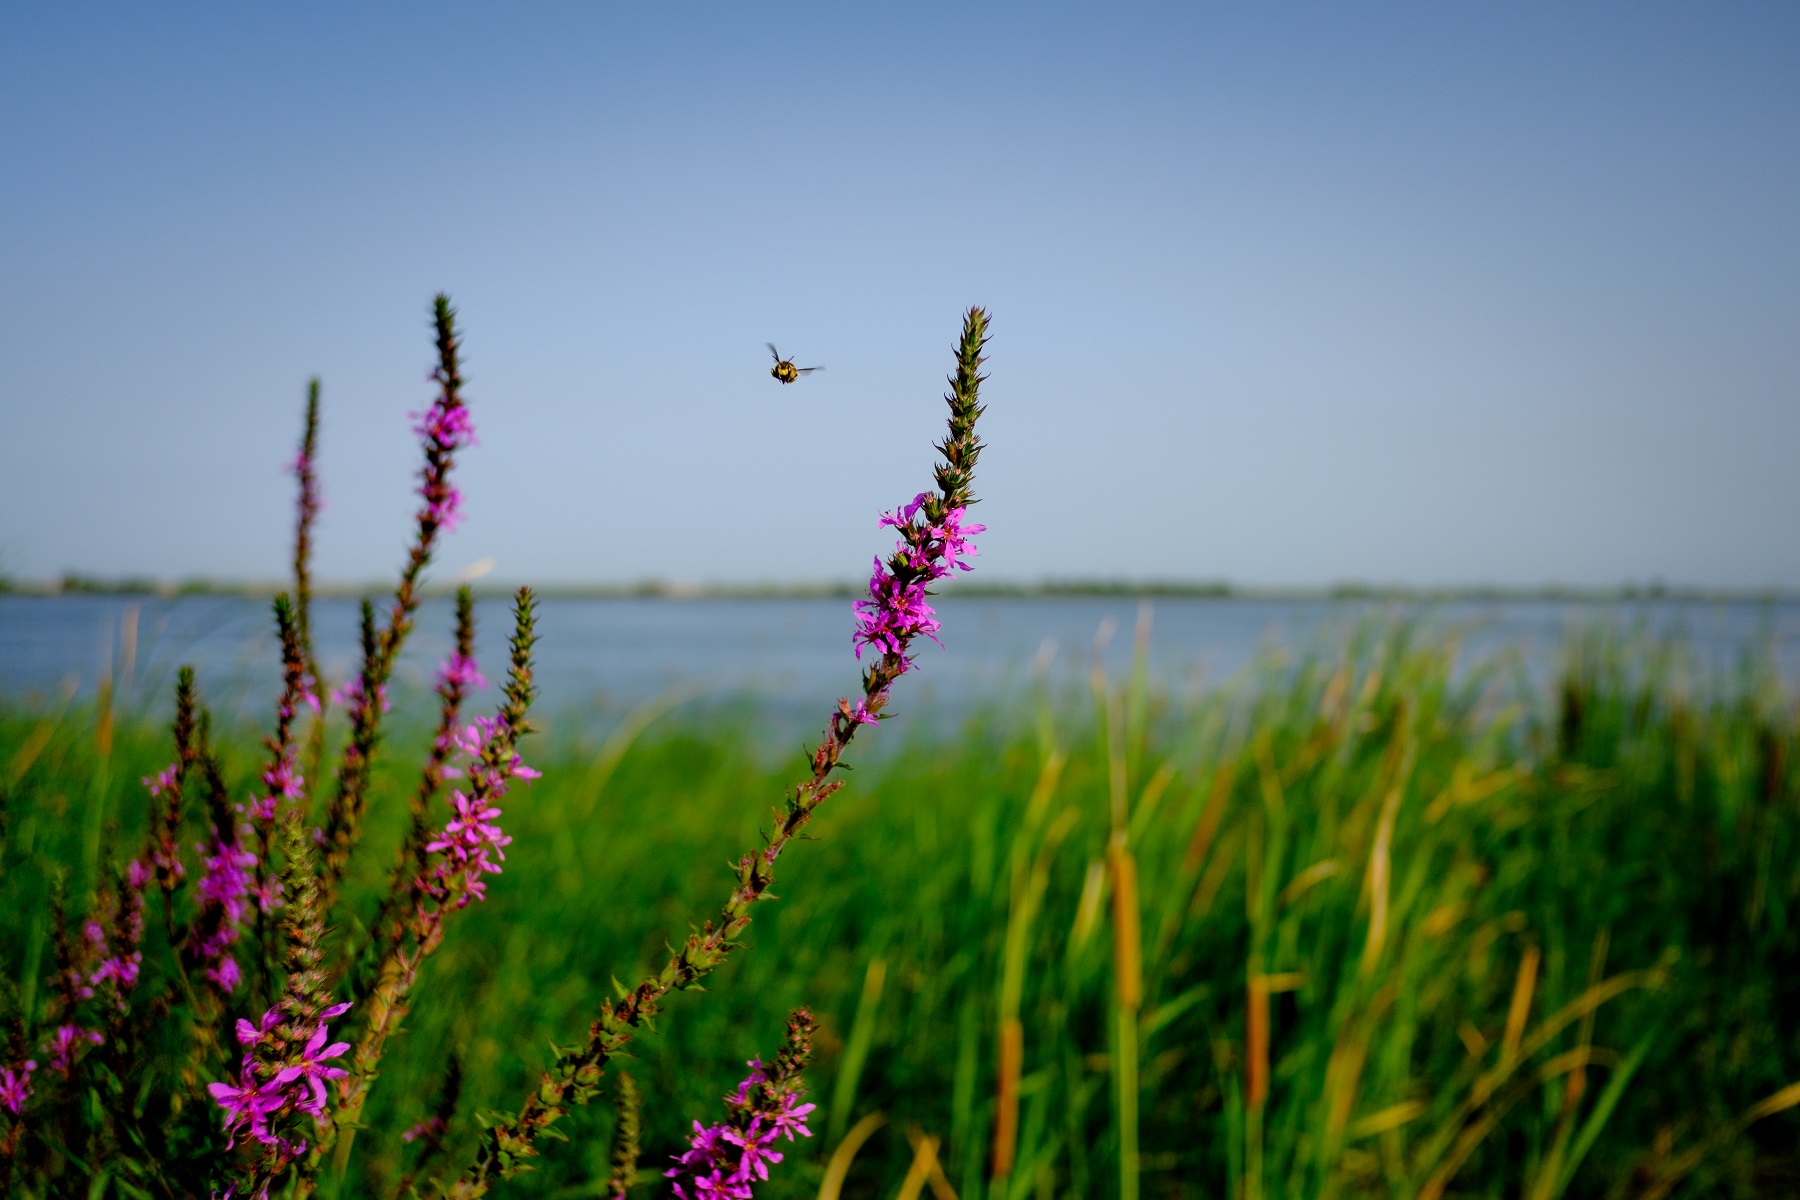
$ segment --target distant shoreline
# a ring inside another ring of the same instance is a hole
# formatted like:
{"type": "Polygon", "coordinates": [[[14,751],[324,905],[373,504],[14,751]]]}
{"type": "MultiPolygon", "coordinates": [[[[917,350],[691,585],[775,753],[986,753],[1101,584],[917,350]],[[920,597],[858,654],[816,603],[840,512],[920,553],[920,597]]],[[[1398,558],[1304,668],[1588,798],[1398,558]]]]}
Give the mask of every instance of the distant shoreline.
{"type": "MultiPolygon", "coordinates": [[[[945,591],[945,598],[1120,598],[1318,602],[1359,600],[1433,603],[1456,602],[1556,602],[1609,604],[1639,602],[1782,603],[1800,601],[1800,591],[1628,583],[1612,587],[1471,585],[1465,586],[1413,586],[1349,582],[1309,587],[1258,586],[1208,581],[1104,579],[1074,579],[1027,582],[962,581],[945,591]]],[[[626,583],[560,583],[533,587],[545,599],[773,600],[854,598],[864,592],[860,585],[844,582],[784,583],[692,583],[659,579],[626,583]]],[[[52,581],[0,581],[0,593],[39,597],[72,595],[269,597],[286,588],[285,582],[203,579],[174,581],[133,578],[110,579],[71,575],[52,581]]],[[[316,584],[315,595],[322,598],[357,598],[389,591],[392,583],[333,583],[316,584]]],[[[478,597],[510,596],[514,585],[482,580],[471,585],[478,597]]],[[[447,595],[455,581],[427,586],[427,595],[447,595]]]]}

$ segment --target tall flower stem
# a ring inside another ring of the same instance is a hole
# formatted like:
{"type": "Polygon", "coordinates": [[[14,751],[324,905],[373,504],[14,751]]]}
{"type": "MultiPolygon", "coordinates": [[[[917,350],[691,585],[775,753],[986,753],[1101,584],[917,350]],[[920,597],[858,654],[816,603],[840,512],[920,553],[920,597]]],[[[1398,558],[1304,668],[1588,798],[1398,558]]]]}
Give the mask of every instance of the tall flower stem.
{"type": "Polygon", "coordinates": [[[822,741],[812,754],[810,775],[793,788],[767,835],[765,848],[739,858],[736,884],[717,917],[689,936],[658,973],[644,979],[617,1003],[605,1001],[583,1044],[563,1049],[515,1116],[489,1126],[476,1158],[446,1194],[464,1200],[486,1194],[494,1177],[509,1177],[537,1155],[537,1137],[566,1114],[571,1104],[585,1104],[595,1093],[606,1064],[657,1011],[668,993],[694,986],[736,949],[751,923],[750,907],[768,897],[778,856],[842,782],[830,778],[859,727],[880,720],[893,683],[910,668],[909,645],[918,632],[929,635],[937,627],[923,601],[925,583],[943,575],[957,554],[969,552],[961,537],[980,528],[958,526],[962,512],[975,502],[971,493],[972,473],[982,447],[974,428],[983,410],[978,395],[989,318],[981,308],[971,308],[966,314],[946,401],[950,409],[948,435],[938,447],[943,459],[935,468],[936,494],[921,494],[906,511],[883,520],[899,529],[903,541],[871,581],[872,600],[858,603],[858,644],[880,650],[880,656],[864,673],[860,700],[840,699],[822,741]]]}
{"type": "Polygon", "coordinates": [[[194,671],[186,665],[178,670],[176,690],[176,711],[172,727],[176,759],[159,774],[143,779],[151,798],[147,824],[145,857],[162,894],[165,931],[171,943],[176,942],[174,895],[185,875],[178,844],[183,817],[183,800],[186,780],[198,757],[195,735],[197,706],[194,671]]]}
{"type": "Polygon", "coordinates": [[[344,1070],[325,1065],[349,1048],[341,1043],[327,1046],[327,1022],[349,1008],[348,1004],[332,1004],[324,963],[325,911],[316,871],[314,849],[297,810],[290,809],[281,825],[285,862],[282,884],[288,899],[284,929],[285,982],[280,998],[255,1027],[245,1020],[238,1021],[237,1038],[247,1049],[239,1084],[214,1083],[208,1089],[228,1115],[227,1130],[247,1125],[254,1147],[243,1194],[252,1197],[265,1195],[272,1183],[298,1166],[296,1192],[310,1192],[304,1137],[324,1114],[324,1081],[344,1076],[344,1070]]]}
{"type": "Polygon", "coordinates": [[[304,779],[317,779],[324,754],[325,708],[312,636],[311,615],[312,585],[310,564],[313,525],[322,506],[315,469],[319,421],[321,382],[316,376],[309,381],[301,444],[293,465],[298,487],[293,558],[294,591],[292,603],[295,632],[315,719],[309,732],[304,763],[304,779]]]}
{"type": "Polygon", "coordinates": [[[274,941],[271,915],[279,905],[280,884],[274,879],[273,852],[283,801],[297,802],[304,793],[305,780],[296,761],[297,753],[293,728],[298,709],[306,701],[308,673],[301,609],[284,594],[275,597],[274,610],[283,663],[283,689],[278,703],[275,732],[264,743],[270,757],[261,778],[263,786],[249,807],[250,824],[256,840],[252,892],[258,949],[257,995],[264,998],[273,992],[274,941]]]}
{"type": "MultiPolygon", "coordinates": [[[[361,962],[379,964],[404,935],[408,909],[413,899],[414,883],[424,873],[430,836],[429,817],[431,804],[441,790],[455,742],[463,702],[471,689],[487,686],[474,660],[474,604],[471,590],[466,585],[457,589],[455,647],[451,657],[441,667],[436,689],[440,704],[439,723],[412,799],[408,832],[396,856],[387,890],[373,919],[367,924],[372,936],[361,962]]],[[[355,985],[358,993],[367,989],[355,985]]]]}
{"type": "Polygon", "coordinates": [[[637,1174],[641,1148],[641,1099],[634,1079],[628,1072],[620,1071],[616,1078],[615,1120],[609,1153],[609,1175],[604,1194],[608,1200],[626,1200],[637,1174]]]}
{"type": "MultiPolygon", "coordinates": [[[[378,968],[375,985],[364,1006],[366,1026],[352,1053],[349,1073],[339,1085],[335,1122],[319,1130],[312,1157],[315,1162],[334,1149],[333,1172],[340,1180],[347,1169],[360,1116],[388,1038],[397,1031],[408,1010],[407,1000],[424,960],[441,945],[446,917],[480,895],[480,874],[500,869],[485,858],[487,845],[497,852],[503,843],[489,835],[480,855],[470,858],[457,855],[472,833],[486,833],[498,811],[492,804],[505,792],[509,778],[535,776],[519,762],[515,746],[530,729],[527,717],[533,695],[534,597],[528,588],[521,588],[516,599],[509,677],[496,718],[473,725],[462,744],[473,752],[467,771],[468,794],[456,793],[457,811],[437,841],[421,836],[410,852],[417,869],[403,878],[403,900],[409,909],[378,968]],[[440,857],[433,868],[426,859],[434,850],[440,857]]],[[[464,590],[464,631],[472,642],[472,604],[464,590]]],[[[427,773],[432,793],[445,768],[441,756],[427,773]]],[[[445,680],[467,674],[453,662],[445,680]]],[[[450,696],[445,696],[445,709],[451,710],[450,696]]]]}
{"type": "MultiPolygon", "coordinates": [[[[204,855],[196,888],[200,905],[185,935],[182,948],[191,966],[223,996],[234,992],[243,976],[232,948],[239,939],[247,909],[256,854],[244,842],[251,828],[238,820],[239,813],[230,800],[219,756],[211,744],[209,719],[203,711],[199,724],[198,758],[212,829],[209,841],[203,844],[204,855]]],[[[219,1008],[209,1005],[201,1026],[208,1027],[219,1008]]]]}
{"type": "Polygon", "coordinates": [[[420,477],[416,532],[389,607],[386,624],[375,635],[350,702],[351,735],[338,771],[336,788],[325,820],[321,886],[329,908],[360,835],[372,762],[378,742],[386,688],[399,652],[410,632],[419,601],[418,586],[441,533],[455,528],[460,516],[460,494],[449,480],[457,451],[473,443],[474,431],[462,395],[463,382],[459,366],[460,336],[447,295],[439,294],[433,302],[438,364],[431,377],[439,386],[439,395],[414,426],[421,439],[425,459],[420,477]]]}

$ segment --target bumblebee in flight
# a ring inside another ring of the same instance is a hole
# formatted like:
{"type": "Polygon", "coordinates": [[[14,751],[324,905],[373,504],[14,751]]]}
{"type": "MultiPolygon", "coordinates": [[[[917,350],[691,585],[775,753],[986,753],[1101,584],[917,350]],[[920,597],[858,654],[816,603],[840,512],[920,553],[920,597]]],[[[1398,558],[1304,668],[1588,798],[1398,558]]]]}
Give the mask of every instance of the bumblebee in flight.
{"type": "Polygon", "coordinates": [[[774,359],[775,364],[770,373],[776,379],[783,384],[791,384],[801,376],[823,369],[822,367],[797,368],[792,360],[783,358],[773,344],[766,344],[774,359]]]}

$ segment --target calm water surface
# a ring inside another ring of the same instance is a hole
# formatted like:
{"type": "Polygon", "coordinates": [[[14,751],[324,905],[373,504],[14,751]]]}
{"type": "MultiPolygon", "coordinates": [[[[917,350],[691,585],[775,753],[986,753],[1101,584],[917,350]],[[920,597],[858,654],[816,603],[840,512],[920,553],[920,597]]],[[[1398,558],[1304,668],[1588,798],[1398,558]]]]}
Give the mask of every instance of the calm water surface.
{"type": "MultiPolygon", "coordinates": [[[[749,695],[766,709],[815,715],[857,682],[848,599],[669,600],[665,599],[546,599],[540,609],[539,679],[547,711],[617,709],[676,688],[719,701],[749,695]]],[[[1157,599],[1150,608],[1150,663],[1159,682],[1176,689],[1223,680],[1275,646],[1299,652],[1340,638],[1364,618],[1416,619],[1434,627],[1462,627],[1465,663],[1513,651],[1532,679],[1548,679],[1571,628],[1605,622],[1684,636],[1701,667],[1728,672],[1752,647],[1772,641],[1787,679],[1800,677],[1800,603],[1666,602],[1609,605],[1550,602],[1408,604],[1325,600],[1157,599]]],[[[193,664],[214,707],[259,717],[280,682],[271,615],[265,601],[234,597],[13,596],[0,596],[0,703],[43,702],[71,682],[84,694],[110,671],[133,705],[163,709],[178,664],[193,664]]],[[[1141,602],[1128,598],[945,598],[941,599],[944,647],[925,644],[902,696],[905,708],[949,716],[1026,684],[1036,662],[1071,682],[1087,671],[1098,632],[1114,630],[1104,655],[1111,670],[1124,670],[1129,662],[1141,602]]],[[[399,686],[425,686],[450,643],[451,608],[442,600],[426,603],[399,666],[399,686]]],[[[334,683],[354,669],[356,604],[334,599],[317,603],[314,620],[324,674],[334,683]]],[[[479,604],[479,657],[491,676],[502,674],[509,606],[494,599],[479,604]]]]}

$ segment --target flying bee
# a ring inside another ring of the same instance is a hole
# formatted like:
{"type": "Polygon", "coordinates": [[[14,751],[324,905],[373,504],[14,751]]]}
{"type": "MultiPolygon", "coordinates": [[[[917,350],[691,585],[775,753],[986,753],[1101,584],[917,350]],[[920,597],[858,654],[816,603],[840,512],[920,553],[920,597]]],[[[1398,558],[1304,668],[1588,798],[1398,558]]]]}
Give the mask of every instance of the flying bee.
{"type": "Polygon", "coordinates": [[[783,384],[791,384],[801,376],[823,369],[822,367],[797,368],[792,360],[783,358],[773,344],[766,344],[772,355],[775,364],[770,373],[776,379],[783,384]]]}

